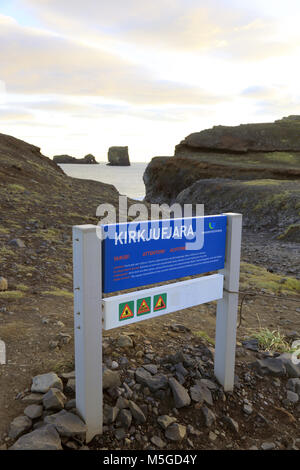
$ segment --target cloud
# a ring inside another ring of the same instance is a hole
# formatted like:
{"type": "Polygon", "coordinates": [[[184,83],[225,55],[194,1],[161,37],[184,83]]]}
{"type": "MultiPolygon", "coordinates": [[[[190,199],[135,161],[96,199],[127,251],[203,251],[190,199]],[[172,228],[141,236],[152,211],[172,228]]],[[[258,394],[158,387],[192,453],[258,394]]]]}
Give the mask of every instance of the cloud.
{"type": "Polygon", "coordinates": [[[5,80],[8,92],[21,93],[92,95],[100,96],[137,103],[166,103],[205,104],[222,100],[221,97],[200,89],[196,86],[190,86],[172,81],[159,80],[149,74],[149,70],[139,66],[130,61],[94,47],[90,47],[60,36],[32,28],[25,28],[0,16],[1,20],[0,36],[1,50],[1,63],[0,78],[5,80]]]}
{"type": "Polygon", "coordinates": [[[0,106],[0,121],[18,121],[22,120],[23,122],[25,121],[29,121],[34,118],[34,115],[30,112],[24,109],[20,108],[14,108],[10,107],[10,108],[0,106]]]}
{"type": "MultiPolygon", "coordinates": [[[[276,7],[264,8],[257,3],[247,2],[243,3],[232,0],[170,0],[154,0],[147,2],[136,0],[116,0],[109,2],[105,1],[85,0],[83,8],[82,0],[24,0],[25,4],[46,24],[57,31],[63,31],[71,35],[76,31],[76,36],[96,40],[126,41],[137,47],[162,48],[168,50],[199,52],[204,53],[209,52],[217,56],[239,61],[260,61],[270,57],[278,57],[295,52],[300,44],[300,35],[298,26],[292,23],[292,15],[288,14],[283,20],[288,32],[290,23],[295,32],[291,35],[282,29],[282,11],[276,7]]],[[[296,4],[292,2],[294,10],[296,4]]]]}
{"type": "Polygon", "coordinates": [[[280,116],[288,114],[300,114],[300,93],[294,93],[290,90],[285,89],[283,85],[271,86],[266,86],[254,85],[242,90],[241,97],[254,101],[256,109],[258,114],[263,114],[267,115],[280,116]]]}

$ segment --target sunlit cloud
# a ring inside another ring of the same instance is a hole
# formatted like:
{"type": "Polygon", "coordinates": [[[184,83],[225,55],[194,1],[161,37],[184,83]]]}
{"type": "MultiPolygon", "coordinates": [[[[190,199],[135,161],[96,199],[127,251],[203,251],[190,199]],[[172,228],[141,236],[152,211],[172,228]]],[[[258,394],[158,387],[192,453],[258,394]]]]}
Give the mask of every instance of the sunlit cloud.
{"type": "Polygon", "coordinates": [[[298,24],[300,5],[297,0],[244,0],[154,0],[147,2],[136,0],[84,0],[12,0],[0,6],[0,110],[1,132],[6,132],[29,141],[41,147],[45,154],[69,153],[79,157],[89,152],[104,160],[110,145],[129,145],[131,158],[137,160],[149,159],[154,155],[172,154],[177,143],[190,133],[219,124],[235,125],[245,122],[272,121],[286,115],[300,113],[299,76],[300,30],[298,24]]]}

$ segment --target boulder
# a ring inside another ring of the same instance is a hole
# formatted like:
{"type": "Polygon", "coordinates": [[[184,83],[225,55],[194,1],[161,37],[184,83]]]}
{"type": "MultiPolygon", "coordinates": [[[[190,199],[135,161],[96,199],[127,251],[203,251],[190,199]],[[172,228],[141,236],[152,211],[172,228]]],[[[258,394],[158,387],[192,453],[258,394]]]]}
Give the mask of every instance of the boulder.
{"type": "Polygon", "coordinates": [[[130,164],[128,151],[128,147],[127,146],[123,147],[118,146],[114,146],[109,148],[108,153],[108,165],[115,166],[129,166],[130,164]]]}
{"type": "Polygon", "coordinates": [[[60,378],[54,372],[50,372],[50,373],[43,374],[33,377],[32,382],[31,391],[33,392],[42,393],[46,393],[51,389],[49,388],[54,388],[58,389],[62,391],[63,389],[63,384],[60,378]]]}
{"type": "Polygon", "coordinates": [[[121,385],[120,374],[118,371],[113,371],[109,369],[105,369],[103,372],[103,389],[105,389],[117,387],[121,385]]]}
{"type": "Polygon", "coordinates": [[[10,439],[16,439],[30,429],[32,425],[32,421],[26,416],[18,416],[11,422],[8,435],[10,439]]]}
{"type": "Polygon", "coordinates": [[[174,423],[169,426],[168,427],[165,432],[165,435],[167,439],[175,442],[183,440],[186,436],[186,427],[177,423],[174,423]]]}
{"type": "Polygon", "coordinates": [[[53,425],[46,425],[27,434],[19,438],[9,450],[62,450],[61,441],[58,433],[53,425]]]}
{"type": "Polygon", "coordinates": [[[54,388],[52,388],[44,395],[43,400],[43,405],[46,410],[53,410],[57,411],[63,409],[65,404],[67,400],[66,396],[58,389],[54,388]]]}
{"type": "Polygon", "coordinates": [[[85,439],[86,430],[86,426],[84,422],[76,415],[70,412],[64,411],[66,410],[62,410],[57,413],[52,415],[46,416],[44,420],[46,424],[53,424],[60,436],[67,437],[77,437],[81,439],[85,439]]]}
{"type": "Polygon", "coordinates": [[[176,379],[172,378],[169,379],[169,384],[172,391],[176,409],[177,408],[181,408],[187,406],[191,403],[191,399],[188,392],[176,379]]]}

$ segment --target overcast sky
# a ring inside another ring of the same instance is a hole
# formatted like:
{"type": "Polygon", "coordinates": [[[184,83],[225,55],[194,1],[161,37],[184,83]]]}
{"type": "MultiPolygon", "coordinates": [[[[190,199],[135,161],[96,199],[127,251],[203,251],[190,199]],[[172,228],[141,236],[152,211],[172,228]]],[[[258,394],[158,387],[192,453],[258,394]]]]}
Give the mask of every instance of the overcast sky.
{"type": "Polygon", "coordinates": [[[234,125],[249,122],[268,122],[292,114],[300,114],[300,26],[300,0],[70,0],[0,0],[0,132],[12,135],[39,146],[47,157],[65,153],[78,157],[92,152],[98,160],[106,160],[108,147],[114,145],[128,145],[131,160],[146,161],[157,155],[172,155],[176,144],[188,134],[219,124],[234,125]]]}

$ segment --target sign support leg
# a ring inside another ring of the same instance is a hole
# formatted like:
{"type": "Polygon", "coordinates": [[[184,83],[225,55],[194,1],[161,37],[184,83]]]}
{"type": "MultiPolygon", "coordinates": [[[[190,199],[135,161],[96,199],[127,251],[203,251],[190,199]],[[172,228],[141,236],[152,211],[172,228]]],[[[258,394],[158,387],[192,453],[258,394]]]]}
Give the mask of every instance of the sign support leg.
{"type": "Polygon", "coordinates": [[[96,233],[96,227],[92,225],[73,226],[73,253],[74,305],[74,331],[75,353],[76,399],[76,407],[86,424],[86,442],[90,442],[95,435],[102,434],[103,412],[102,367],[102,309],[101,305],[102,297],[101,254],[101,242],[96,233]]]}
{"type": "Polygon", "coordinates": [[[217,379],[224,388],[225,391],[232,391],[234,386],[234,377],[236,338],[238,300],[240,261],[241,240],[242,218],[242,214],[227,213],[227,230],[226,239],[225,262],[224,270],[218,271],[224,275],[224,283],[223,298],[217,302],[216,336],[215,343],[215,361],[214,372],[217,379]]]}

